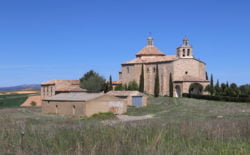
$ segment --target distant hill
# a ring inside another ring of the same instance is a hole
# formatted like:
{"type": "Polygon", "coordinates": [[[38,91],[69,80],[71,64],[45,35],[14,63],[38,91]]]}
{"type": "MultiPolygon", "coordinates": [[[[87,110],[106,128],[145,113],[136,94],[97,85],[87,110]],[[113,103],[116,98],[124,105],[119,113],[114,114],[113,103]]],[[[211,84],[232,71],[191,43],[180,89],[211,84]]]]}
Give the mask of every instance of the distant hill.
{"type": "Polygon", "coordinates": [[[21,90],[27,90],[36,89],[40,89],[40,85],[38,84],[24,84],[26,85],[22,85],[7,87],[0,87],[0,92],[8,91],[21,90]]]}

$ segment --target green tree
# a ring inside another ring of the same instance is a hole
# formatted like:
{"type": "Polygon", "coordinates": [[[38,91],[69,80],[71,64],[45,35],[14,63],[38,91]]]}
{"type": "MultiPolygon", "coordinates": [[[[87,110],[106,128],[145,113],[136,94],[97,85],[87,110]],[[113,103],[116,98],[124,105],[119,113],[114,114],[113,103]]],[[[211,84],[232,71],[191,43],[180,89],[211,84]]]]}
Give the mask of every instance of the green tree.
{"type": "Polygon", "coordinates": [[[245,96],[250,96],[250,85],[246,84],[247,85],[242,85],[239,87],[240,93],[240,95],[245,96]]]}
{"type": "Polygon", "coordinates": [[[125,90],[125,89],[124,85],[120,84],[119,84],[115,86],[115,91],[120,91],[125,90]]]}
{"type": "Polygon", "coordinates": [[[211,95],[214,95],[214,87],[213,78],[213,74],[211,74],[210,82],[210,86],[209,91],[211,95]]]}
{"type": "Polygon", "coordinates": [[[130,90],[138,90],[139,89],[138,85],[136,81],[131,81],[133,82],[129,82],[128,87],[127,89],[130,90]]]}
{"type": "Polygon", "coordinates": [[[140,92],[144,92],[144,68],[142,63],[141,70],[140,81],[139,86],[139,90],[140,92]]]}
{"type": "Polygon", "coordinates": [[[128,90],[128,84],[126,82],[124,85],[124,90],[128,90]]]}
{"type": "Polygon", "coordinates": [[[99,92],[104,90],[105,88],[106,81],[105,78],[94,71],[92,70],[88,71],[90,72],[85,73],[81,79],[80,80],[80,86],[82,89],[86,89],[87,91],[94,92],[99,92]]]}
{"type": "Polygon", "coordinates": [[[170,73],[169,80],[169,96],[172,97],[173,97],[173,86],[172,73],[170,73]]]}
{"type": "Polygon", "coordinates": [[[109,90],[113,90],[112,80],[112,76],[110,74],[109,81],[108,90],[111,91],[109,90]]]}
{"type": "Polygon", "coordinates": [[[156,65],[156,70],[155,79],[154,92],[154,96],[157,97],[159,96],[159,74],[158,65],[156,65]]]}
{"type": "Polygon", "coordinates": [[[225,94],[226,96],[225,91],[227,87],[225,83],[221,83],[221,95],[225,96],[225,94]]]}
{"type": "Polygon", "coordinates": [[[221,95],[222,91],[221,93],[221,88],[219,82],[219,80],[217,80],[217,82],[214,89],[215,89],[215,95],[217,96],[221,95]]]}
{"type": "Polygon", "coordinates": [[[104,93],[107,93],[109,90],[109,83],[107,82],[105,82],[103,88],[104,93]]]}
{"type": "Polygon", "coordinates": [[[208,78],[208,73],[206,71],[206,80],[210,80],[208,78]]]}
{"type": "Polygon", "coordinates": [[[235,97],[239,97],[239,91],[238,86],[234,83],[233,82],[230,86],[231,90],[231,92],[230,96],[235,97]]]}

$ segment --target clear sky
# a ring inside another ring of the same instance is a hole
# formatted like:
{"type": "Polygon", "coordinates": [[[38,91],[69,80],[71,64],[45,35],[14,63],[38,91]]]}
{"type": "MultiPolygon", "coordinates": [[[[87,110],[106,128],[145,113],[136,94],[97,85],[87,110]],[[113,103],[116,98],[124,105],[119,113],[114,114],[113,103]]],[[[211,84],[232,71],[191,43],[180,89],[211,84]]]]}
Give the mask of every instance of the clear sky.
{"type": "Polygon", "coordinates": [[[162,51],[169,55],[175,54],[176,49],[181,43],[183,37],[187,36],[193,46],[195,57],[207,63],[207,71],[214,74],[214,78],[239,84],[250,83],[250,6],[250,0],[0,0],[0,87],[23,84],[40,83],[44,81],[55,79],[78,79],[88,70],[93,69],[107,78],[111,74],[114,80],[118,80],[118,72],[121,68],[120,64],[129,60],[135,58],[135,53],[146,45],[146,39],[150,31],[155,40],[155,45],[162,51]]]}

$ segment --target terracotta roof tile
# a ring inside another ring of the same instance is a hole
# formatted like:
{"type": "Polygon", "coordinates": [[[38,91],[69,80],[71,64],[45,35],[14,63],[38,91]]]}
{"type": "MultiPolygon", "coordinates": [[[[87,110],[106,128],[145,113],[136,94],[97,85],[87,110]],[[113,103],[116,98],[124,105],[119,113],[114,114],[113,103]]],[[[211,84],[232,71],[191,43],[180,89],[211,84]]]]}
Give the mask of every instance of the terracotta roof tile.
{"type": "Polygon", "coordinates": [[[137,58],[127,62],[123,63],[124,64],[134,64],[149,63],[160,62],[173,61],[177,59],[177,56],[175,55],[171,55],[167,56],[160,56],[152,58],[137,58]]]}
{"type": "Polygon", "coordinates": [[[119,84],[123,83],[119,80],[115,81],[112,81],[112,84],[119,84]]]}
{"type": "Polygon", "coordinates": [[[144,56],[163,56],[166,54],[163,53],[158,49],[154,46],[152,45],[147,45],[147,46],[140,50],[136,55],[137,57],[144,56]]]}

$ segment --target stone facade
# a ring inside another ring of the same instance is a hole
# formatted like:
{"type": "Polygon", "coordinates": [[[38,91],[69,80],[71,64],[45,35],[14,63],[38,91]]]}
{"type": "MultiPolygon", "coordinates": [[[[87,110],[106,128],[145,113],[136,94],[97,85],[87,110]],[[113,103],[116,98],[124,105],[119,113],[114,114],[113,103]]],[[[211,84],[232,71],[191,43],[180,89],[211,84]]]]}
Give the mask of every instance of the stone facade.
{"type": "Polygon", "coordinates": [[[80,86],[80,81],[78,80],[50,80],[52,81],[48,81],[41,84],[41,97],[42,99],[50,97],[60,93],[75,92],[85,92],[85,90],[81,89],[80,86]]]}
{"type": "Polygon", "coordinates": [[[97,96],[90,99],[85,99],[84,94],[83,98],[75,98],[74,96],[76,95],[71,95],[72,97],[68,97],[69,93],[68,94],[60,95],[64,98],[60,99],[61,98],[56,95],[54,97],[48,98],[42,100],[42,112],[45,113],[57,114],[70,116],[79,117],[88,117],[101,112],[111,112],[115,114],[122,114],[126,112],[127,112],[127,103],[126,101],[110,95],[104,95],[106,94],[101,95],[97,95],[97,96]]]}
{"type": "Polygon", "coordinates": [[[149,37],[147,46],[137,53],[135,59],[122,64],[122,69],[119,73],[120,80],[123,84],[127,84],[132,81],[136,81],[139,85],[140,76],[142,67],[143,64],[144,72],[144,91],[149,94],[154,94],[154,86],[156,70],[156,66],[158,66],[159,75],[160,91],[160,95],[164,96],[168,96],[170,92],[169,91],[169,82],[170,74],[171,72],[174,85],[174,94],[177,98],[183,94],[181,93],[188,93],[189,87],[192,83],[200,83],[204,88],[210,83],[206,78],[206,64],[203,62],[197,59],[193,56],[193,50],[187,38],[183,39],[183,44],[177,48],[176,55],[169,55],[167,56],[159,50],[153,45],[153,38],[149,37]]]}

